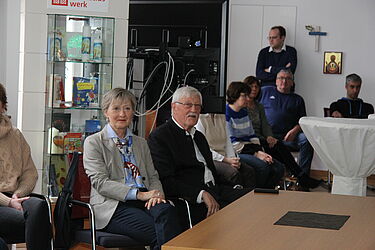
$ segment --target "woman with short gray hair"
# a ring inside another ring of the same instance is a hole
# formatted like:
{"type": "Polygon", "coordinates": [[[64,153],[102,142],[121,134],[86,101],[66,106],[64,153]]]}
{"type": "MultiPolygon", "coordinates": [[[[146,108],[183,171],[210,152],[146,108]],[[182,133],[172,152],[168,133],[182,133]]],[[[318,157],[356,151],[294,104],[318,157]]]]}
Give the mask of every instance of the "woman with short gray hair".
{"type": "Polygon", "coordinates": [[[84,144],[84,167],[91,181],[91,193],[90,202],[94,209],[97,229],[102,229],[107,232],[126,235],[145,245],[150,245],[155,249],[160,249],[163,244],[181,232],[177,217],[173,206],[166,202],[158,174],[154,167],[148,146],[144,139],[133,134],[129,128],[134,115],[136,100],[132,93],[122,88],[115,88],[106,93],[102,100],[102,110],[107,120],[107,125],[98,133],[87,137],[84,144]]]}

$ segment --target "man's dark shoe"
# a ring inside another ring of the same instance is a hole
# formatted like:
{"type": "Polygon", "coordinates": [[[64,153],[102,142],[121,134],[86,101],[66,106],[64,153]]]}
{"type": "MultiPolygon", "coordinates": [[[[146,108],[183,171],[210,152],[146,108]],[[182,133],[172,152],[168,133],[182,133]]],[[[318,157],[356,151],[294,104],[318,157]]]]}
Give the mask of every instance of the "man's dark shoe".
{"type": "Polygon", "coordinates": [[[317,187],[322,183],[323,183],[323,180],[317,180],[310,177],[306,175],[302,175],[299,179],[299,184],[304,187],[308,188],[312,188],[313,189],[317,187]]]}

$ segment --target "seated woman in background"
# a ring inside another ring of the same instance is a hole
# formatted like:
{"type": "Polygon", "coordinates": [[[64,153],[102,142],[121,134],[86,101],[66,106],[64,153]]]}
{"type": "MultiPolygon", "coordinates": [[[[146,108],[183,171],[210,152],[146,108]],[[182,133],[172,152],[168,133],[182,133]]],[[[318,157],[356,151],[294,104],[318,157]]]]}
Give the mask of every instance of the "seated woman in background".
{"type": "Polygon", "coordinates": [[[0,236],[6,243],[15,242],[26,242],[27,249],[36,250],[47,249],[51,249],[51,239],[52,235],[51,226],[49,219],[48,206],[44,200],[34,197],[28,197],[35,186],[38,176],[36,168],[31,157],[30,147],[21,133],[18,129],[13,127],[11,121],[5,113],[7,109],[7,98],[4,86],[0,83],[0,236]]]}
{"type": "Polygon", "coordinates": [[[196,129],[204,134],[209,144],[215,167],[221,182],[225,183],[234,187],[255,188],[255,172],[253,168],[240,160],[236,155],[228,135],[225,118],[225,114],[201,114],[198,122],[196,126],[196,129]]]}
{"type": "Polygon", "coordinates": [[[268,122],[266,117],[263,105],[258,102],[257,99],[259,97],[261,88],[260,83],[254,76],[249,76],[244,79],[244,83],[250,88],[251,92],[250,91],[247,107],[248,112],[255,134],[260,140],[260,142],[265,151],[273,157],[283,163],[288,170],[296,177],[297,177],[299,185],[306,191],[310,188],[316,188],[320,183],[320,181],[313,179],[305,174],[304,173],[294,159],[294,158],[288,149],[284,144],[279,142],[273,135],[271,127],[268,122]]]}
{"type": "Polygon", "coordinates": [[[259,138],[256,136],[247,112],[247,103],[249,100],[250,88],[242,82],[232,82],[229,86],[226,93],[227,97],[226,114],[226,120],[230,138],[236,153],[238,153],[241,160],[245,162],[254,168],[256,172],[256,179],[257,187],[273,188],[277,185],[284,175],[284,165],[272,158],[272,156],[264,152],[260,143],[259,138]]]}
{"type": "Polygon", "coordinates": [[[180,233],[181,231],[176,212],[173,206],[166,202],[158,174],[154,167],[147,143],[143,138],[133,135],[129,127],[132,122],[135,109],[136,99],[132,93],[122,88],[115,88],[103,95],[102,110],[107,120],[108,124],[99,132],[86,138],[84,145],[84,167],[92,185],[90,201],[94,209],[97,229],[102,229],[107,232],[126,235],[146,245],[150,245],[155,249],[160,249],[161,245],[180,233]]]}

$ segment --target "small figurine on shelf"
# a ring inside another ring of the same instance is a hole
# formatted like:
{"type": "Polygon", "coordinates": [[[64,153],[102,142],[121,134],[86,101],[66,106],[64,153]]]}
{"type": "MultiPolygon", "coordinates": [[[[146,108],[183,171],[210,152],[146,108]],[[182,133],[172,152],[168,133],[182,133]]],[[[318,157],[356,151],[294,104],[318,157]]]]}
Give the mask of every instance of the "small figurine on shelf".
{"type": "Polygon", "coordinates": [[[57,74],[50,74],[50,77],[49,82],[50,80],[49,89],[49,107],[60,107],[65,108],[65,94],[63,78],[61,75],[57,74]]]}

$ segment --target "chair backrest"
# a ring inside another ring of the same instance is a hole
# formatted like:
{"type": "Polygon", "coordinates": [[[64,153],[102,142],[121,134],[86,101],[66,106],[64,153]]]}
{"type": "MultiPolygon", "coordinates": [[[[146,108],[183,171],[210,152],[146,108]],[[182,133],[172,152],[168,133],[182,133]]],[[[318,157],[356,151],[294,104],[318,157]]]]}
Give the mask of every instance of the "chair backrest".
{"type": "Polygon", "coordinates": [[[331,112],[330,108],[324,107],[323,109],[324,113],[324,117],[331,117],[331,112]]]}
{"type": "Polygon", "coordinates": [[[68,249],[72,243],[73,239],[71,220],[71,215],[72,211],[71,209],[70,202],[72,199],[73,190],[75,181],[78,164],[79,160],[79,156],[77,152],[74,152],[63,188],[59,195],[55,206],[54,213],[55,237],[55,247],[58,248],[68,249]]]}
{"type": "MultiPolygon", "coordinates": [[[[91,183],[88,177],[85,172],[83,164],[83,156],[84,155],[80,154],[78,156],[78,160],[75,178],[73,187],[72,192],[73,190],[73,199],[76,200],[88,203],[90,199],[91,183]]],[[[78,219],[87,218],[89,217],[89,213],[87,209],[83,207],[75,206],[73,206],[72,211],[71,218],[74,219],[78,219]]],[[[73,158],[73,154],[69,154],[69,158],[73,158]]]]}

